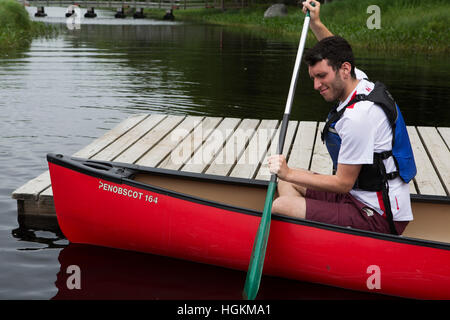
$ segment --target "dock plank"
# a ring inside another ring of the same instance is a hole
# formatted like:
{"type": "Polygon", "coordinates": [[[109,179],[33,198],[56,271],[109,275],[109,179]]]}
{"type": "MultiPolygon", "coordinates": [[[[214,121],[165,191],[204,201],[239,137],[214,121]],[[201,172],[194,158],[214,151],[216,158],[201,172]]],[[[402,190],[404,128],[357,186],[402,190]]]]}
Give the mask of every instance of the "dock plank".
{"type": "Polygon", "coordinates": [[[447,128],[442,127],[438,127],[437,129],[440,134],[442,138],[445,142],[448,149],[450,148],[450,128],[446,127],[447,128]]]}
{"type": "Polygon", "coordinates": [[[76,157],[90,158],[105,148],[127,132],[134,127],[140,123],[151,116],[148,114],[138,114],[140,115],[131,116],[123,121],[107,132],[102,136],[96,139],[91,143],[77,152],[72,155],[76,157]]]}
{"type": "Polygon", "coordinates": [[[432,162],[442,183],[447,195],[449,195],[450,185],[450,152],[446,145],[444,141],[439,134],[436,128],[430,127],[417,127],[419,133],[424,143],[424,146],[430,156],[432,162]]]}
{"type": "Polygon", "coordinates": [[[170,152],[175,148],[179,141],[185,138],[203,119],[203,117],[192,116],[186,118],[180,123],[175,119],[173,119],[173,122],[164,129],[168,132],[164,138],[153,147],[135,163],[139,165],[156,167],[166,156],[170,155],[170,152]]]}
{"type": "Polygon", "coordinates": [[[410,181],[409,184],[410,194],[417,194],[417,192],[416,188],[414,184],[414,179],[410,181]]]}
{"type": "Polygon", "coordinates": [[[201,146],[181,169],[181,171],[193,172],[197,173],[201,173],[214,161],[215,157],[221,150],[229,137],[241,121],[241,119],[235,118],[225,118],[211,133],[206,140],[201,146]]]}
{"type": "Polygon", "coordinates": [[[317,126],[317,122],[309,121],[301,121],[298,128],[297,132],[290,155],[288,162],[288,166],[295,168],[299,168],[308,170],[310,166],[312,154],[315,138],[317,126]]]}
{"type": "Polygon", "coordinates": [[[417,174],[415,178],[417,185],[419,194],[436,195],[444,196],[446,195],[445,191],[433,166],[420,139],[419,135],[415,127],[408,126],[407,129],[409,137],[410,137],[414,155],[417,168],[417,174]]]}
{"type": "MultiPolygon", "coordinates": [[[[279,137],[281,129],[281,125],[277,130],[274,136],[270,145],[270,149],[267,154],[262,161],[261,165],[255,178],[259,180],[270,180],[271,176],[268,166],[268,164],[266,160],[268,156],[276,154],[278,146],[279,141],[279,137]]],[[[287,157],[293,141],[295,133],[297,129],[298,123],[297,121],[289,121],[287,130],[285,140],[283,147],[283,156],[287,157]]]]}
{"type": "Polygon", "coordinates": [[[325,124],[324,122],[320,122],[316,135],[315,143],[313,153],[310,170],[317,173],[321,174],[325,174],[329,175],[332,174],[332,161],[330,157],[327,149],[325,145],[321,140],[321,133],[325,124]]]}
{"type": "Polygon", "coordinates": [[[12,197],[13,199],[30,200],[38,200],[39,194],[50,186],[50,176],[49,169],[41,174],[37,177],[29,181],[25,184],[14,191],[13,190],[12,197]]]}
{"type": "Polygon", "coordinates": [[[165,115],[157,114],[153,114],[147,118],[118,139],[116,140],[94,156],[91,158],[94,160],[103,160],[110,161],[114,160],[123,152],[139,140],[155,127],[167,120],[169,117],[165,115]]]}
{"type": "Polygon", "coordinates": [[[263,119],[258,127],[256,133],[252,137],[246,149],[237,162],[230,174],[231,177],[236,177],[252,179],[261,162],[264,158],[268,149],[269,144],[276,131],[276,128],[278,124],[278,120],[271,120],[263,119]]]}
{"type": "Polygon", "coordinates": [[[260,121],[255,119],[244,119],[229,138],[225,146],[217,155],[216,160],[208,168],[205,173],[226,176],[244,151],[247,143],[253,135],[260,121]]]}
{"type": "Polygon", "coordinates": [[[167,157],[160,163],[159,167],[167,169],[178,170],[184,165],[185,165],[192,156],[201,146],[210,134],[224,118],[218,117],[206,117],[199,125],[195,127],[193,131],[180,143],[174,148],[169,157],[167,157]]]}
{"type": "Polygon", "coordinates": [[[168,116],[162,119],[158,119],[152,122],[147,123],[145,127],[140,127],[136,132],[132,132],[117,145],[111,145],[110,153],[114,158],[114,160],[119,162],[134,163],[139,159],[162,139],[167,134],[167,130],[172,129],[185,118],[182,116],[168,116]],[[114,149],[118,152],[114,155],[114,149]]]}

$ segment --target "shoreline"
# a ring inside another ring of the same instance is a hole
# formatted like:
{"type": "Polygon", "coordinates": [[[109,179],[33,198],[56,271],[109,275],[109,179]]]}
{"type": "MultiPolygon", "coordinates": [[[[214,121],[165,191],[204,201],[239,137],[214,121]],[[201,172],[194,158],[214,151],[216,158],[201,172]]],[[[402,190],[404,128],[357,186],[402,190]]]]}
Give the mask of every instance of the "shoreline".
{"type": "MultiPolygon", "coordinates": [[[[450,4],[441,0],[437,0],[432,3],[423,1],[389,0],[377,0],[380,11],[379,28],[369,29],[368,24],[374,20],[369,20],[368,8],[374,1],[372,0],[341,0],[321,6],[321,19],[333,33],[341,36],[348,40],[355,49],[406,53],[404,51],[431,54],[450,53],[449,36],[446,30],[450,19],[445,13],[450,11],[450,4]]],[[[264,11],[271,5],[257,5],[242,9],[228,9],[224,11],[214,8],[174,10],[175,21],[197,22],[216,25],[234,27],[256,33],[264,38],[288,41],[298,41],[304,19],[304,15],[299,6],[288,6],[288,16],[264,19],[264,11]]],[[[144,9],[148,18],[161,20],[167,10],[161,9],[144,9]]],[[[307,44],[312,44],[316,41],[313,35],[309,31],[307,40],[307,44]]]]}
{"type": "Polygon", "coordinates": [[[52,26],[44,23],[31,20],[25,7],[18,2],[11,0],[0,0],[0,54],[2,55],[9,54],[26,47],[29,46],[33,39],[39,37],[45,37],[55,35],[56,29],[52,26]]]}

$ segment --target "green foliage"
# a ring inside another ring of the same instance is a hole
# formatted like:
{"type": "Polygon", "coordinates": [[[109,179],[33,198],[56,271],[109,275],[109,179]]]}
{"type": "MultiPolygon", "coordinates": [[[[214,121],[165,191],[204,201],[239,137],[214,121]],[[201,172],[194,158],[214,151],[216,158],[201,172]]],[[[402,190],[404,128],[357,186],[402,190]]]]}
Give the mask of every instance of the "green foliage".
{"type": "MultiPolygon", "coordinates": [[[[449,52],[450,1],[444,0],[436,0],[432,1],[418,0],[337,0],[321,6],[321,18],[325,25],[334,33],[346,38],[353,46],[373,50],[393,51],[416,50],[427,52],[449,52]],[[381,29],[369,29],[365,23],[372,13],[367,13],[367,8],[371,5],[376,5],[380,8],[381,20],[381,29]]],[[[284,17],[263,19],[264,12],[270,4],[261,4],[250,8],[240,9],[228,9],[224,11],[217,9],[200,9],[178,10],[174,13],[177,20],[190,20],[216,24],[244,27],[260,32],[262,36],[282,38],[294,41],[298,39],[303,23],[304,15],[298,6],[288,7],[288,15],[284,17]]],[[[163,16],[163,11],[157,14],[155,10],[148,10],[149,14],[155,17],[163,16]]],[[[308,38],[309,43],[315,40],[311,32],[308,38]]]]}
{"type": "Polygon", "coordinates": [[[28,46],[34,36],[46,34],[55,30],[51,27],[48,27],[42,23],[38,22],[32,22],[29,17],[29,15],[25,8],[21,4],[14,0],[0,0],[0,52],[3,53],[23,47],[28,46]]]}
{"type": "Polygon", "coordinates": [[[447,1],[437,0],[432,1],[410,0],[342,0],[322,6],[321,15],[323,21],[333,33],[341,35],[354,45],[372,49],[387,50],[394,50],[398,49],[448,52],[450,13],[450,5],[447,1]],[[381,19],[381,29],[367,29],[366,22],[369,15],[366,11],[369,5],[376,5],[380,7],[381,19]]]}
{"type": "Polygon", "coordinates": [[[16,1],[12,0],[0,0],[0,29],[9,28],[15,28],[23,30],[29,30],[31,26],[31,21],[30,21],[28,13],[22,5],[16,1]]]}

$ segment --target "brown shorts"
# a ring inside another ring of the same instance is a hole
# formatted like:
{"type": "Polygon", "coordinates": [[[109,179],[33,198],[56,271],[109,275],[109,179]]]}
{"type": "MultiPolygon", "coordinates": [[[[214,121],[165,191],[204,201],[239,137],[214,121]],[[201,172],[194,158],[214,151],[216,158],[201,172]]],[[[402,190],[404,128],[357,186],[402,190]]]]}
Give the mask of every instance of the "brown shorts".
{"type": "MultiPolygon", "coordinates": [[[[356,199],[348,193],[342,194],[318,191],[308,189],[305,196],[306,204],[306,219],[336,225],[348,227],[382,233],[390,233],[389,223],[386,218],[356,199]]],[[[394,221],[398,234],[402,234],[409,221],[394,221]]]]}

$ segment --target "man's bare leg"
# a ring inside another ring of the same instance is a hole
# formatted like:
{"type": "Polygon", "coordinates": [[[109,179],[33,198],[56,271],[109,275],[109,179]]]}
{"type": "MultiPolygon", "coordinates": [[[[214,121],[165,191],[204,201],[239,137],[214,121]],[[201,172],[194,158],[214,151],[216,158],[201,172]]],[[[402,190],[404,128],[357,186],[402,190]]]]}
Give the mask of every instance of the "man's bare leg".
{"type": "Polygon", "coordinates": [[[301,186],[290,183],[285,181],[279,180],[277,186],[279,195],[282,196],[298,196],[305,197],[306,193],[306,188],[301,186]]]}
{"type": "Polygon", "coordinates": [[[305,218],[306,202],[304,197],[306,193],[306,188],[287,182],[283,181],[278,181],[278,189],[279,197],[274,200],[272,208],[272,212],[277,213],[288,216],[301,218],[305,218]]]}

